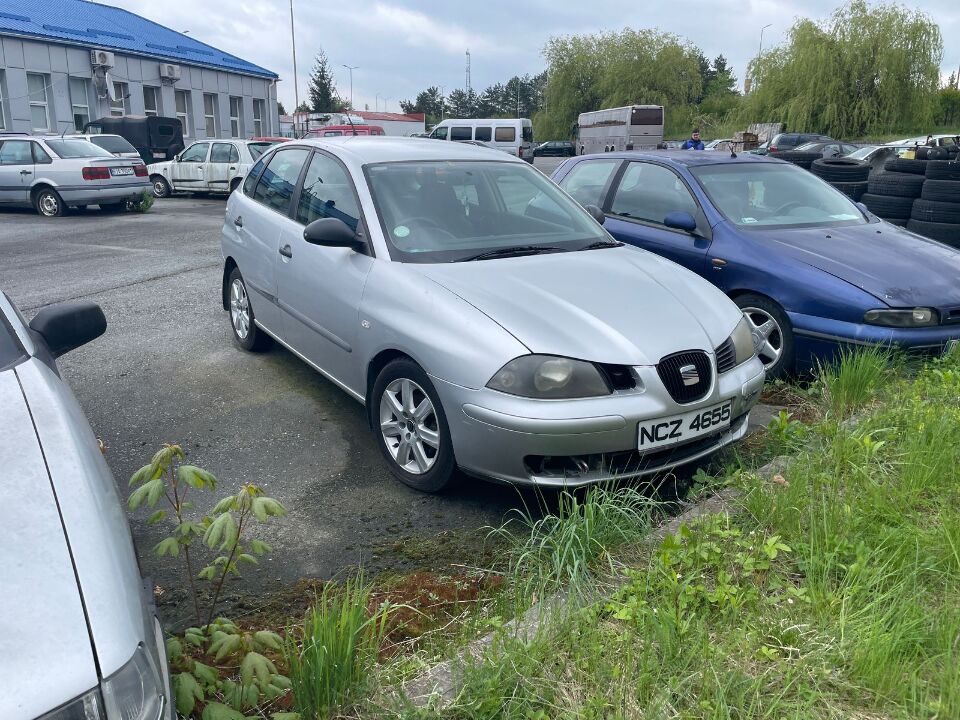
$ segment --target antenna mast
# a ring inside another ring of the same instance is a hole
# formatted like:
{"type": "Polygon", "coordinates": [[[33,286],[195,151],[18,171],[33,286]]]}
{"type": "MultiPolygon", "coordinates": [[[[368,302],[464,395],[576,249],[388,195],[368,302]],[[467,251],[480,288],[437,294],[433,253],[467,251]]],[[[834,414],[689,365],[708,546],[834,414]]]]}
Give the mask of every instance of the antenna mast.
{"type": "Polygon", "coordinates": [[[466,62],[465,75],[466,91],[469,96],[471,89],[471,54],[468,48],[466,51],[466,62]]]}

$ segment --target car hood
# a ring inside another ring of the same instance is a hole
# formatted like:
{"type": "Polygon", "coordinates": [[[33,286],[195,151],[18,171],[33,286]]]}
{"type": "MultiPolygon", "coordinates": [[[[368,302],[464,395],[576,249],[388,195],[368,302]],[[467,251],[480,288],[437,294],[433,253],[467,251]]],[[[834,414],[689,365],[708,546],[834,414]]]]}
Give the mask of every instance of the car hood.
{"type": "Polygon", "coordinates": [[[701,349],[711,352],[728,337],[741,317],[740,311],[721,292],[688,270],[644,251],[629,247],[457,263],[413,266],[417,270],[490,317],[534,353],[558,355],[612,364],[653,365],[666,355],[682,350],[701,349]]]}
{"type": "Polygon", "coordinates": [[[795,259],[835,276],[869,293],[890,306],[899,307],[931,306],[936,307],[960,305],[960,251],[886,223],[865,225],[847,227],[780,230],[769,239],[795,259]]]}
{"type": "Polygon", "coordinates": [[[5,687],[17,690],[0,693],[0,718],[37,717],[95,687],[98,681],[92,646],[76,577],[57,502],[31,416],[14,369],[0,372],[0,454],[4,465],[2,486],[9,508],[0,531],[0,562],[3,578],[0,596],[0,671],[5,687]]]}

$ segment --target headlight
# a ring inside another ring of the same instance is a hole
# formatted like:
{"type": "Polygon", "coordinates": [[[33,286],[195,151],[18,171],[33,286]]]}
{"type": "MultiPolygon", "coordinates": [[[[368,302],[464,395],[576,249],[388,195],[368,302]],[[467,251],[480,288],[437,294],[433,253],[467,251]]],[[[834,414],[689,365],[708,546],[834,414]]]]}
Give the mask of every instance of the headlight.
{"type": "Polygon", "coordinates": [[[939,325],[939,314],[931,308],[914,308],[912,309],[882,309],[870,310],[865,313],[864,322],[869,324],[893,327],[921,327],[939,325]]]}
{"type": "Polygon", "coordinates": [[[735,351],[735,367],[750,359],[756,354],[758,349],[756,346],[748,319],[744,316],[740,321],[728,340],[733,344],[735,351]]]}
{"type": "Polygon", "coordinates": [[[517,396],[542,399],[568,399],[602,396],[611,394],[610,386],[595,366],[588,362],[561,357],[541,355],[525,355],[509,362],[495,374],[487,384],[488,388],[517,396]]]}
{"type": "Polygon", "coordinates": [[[163,708],[164,701],[157,674],[144,649],[141,645],[130,661],[122,668],[102,682],[102,691],[107,720],[157,720],[163,708]]]}
{"type": "Polygon", "coordinates": [[[94,689],[88,693],[39,718],[39,720],[103,720],[102,708],[99,689],[94,689]]]}

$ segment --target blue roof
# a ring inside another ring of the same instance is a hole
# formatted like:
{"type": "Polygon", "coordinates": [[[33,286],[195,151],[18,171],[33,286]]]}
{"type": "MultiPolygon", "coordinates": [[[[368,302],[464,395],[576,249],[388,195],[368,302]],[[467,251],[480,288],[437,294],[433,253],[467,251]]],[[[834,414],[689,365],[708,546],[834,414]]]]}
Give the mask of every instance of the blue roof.
{"type": "Polygon", "coordinates": [[[87,47],[94,47],[164,60],[208,67],[269,78],[278,78],[275,73],[125,10],[84,0],[3,0],[0,10],[0,34],[14,34],[87,47]]]}

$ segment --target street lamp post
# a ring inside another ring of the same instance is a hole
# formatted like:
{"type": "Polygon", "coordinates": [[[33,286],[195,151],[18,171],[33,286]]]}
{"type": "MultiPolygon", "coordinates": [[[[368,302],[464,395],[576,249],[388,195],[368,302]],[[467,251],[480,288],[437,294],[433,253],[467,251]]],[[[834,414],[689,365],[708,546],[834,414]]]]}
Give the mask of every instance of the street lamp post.
{"type": "MultiPolygon", "coordinates": [[[[761,28],[759,49],[758,50],[757,61],[758,63],[762,55],[763,40],[764,30],[772,26],[772,23],[766,25],[761,28]]],[[[755,76],[753,79],[753,86],[757,85],[755,76]]],[[[754,71],[754,76],[756,72],[756,65],[754,71]]]]}
{"type": "Polygon", "coordinates": [[[350,106],[352,111],[354,109],[353,100],[353,93],[352,72],[354,69],[358,69],[359,66],[350,66],[342,63],[342,67],[347,68],[349,72],[350,92],[350,106]]]}
{"type": "Polygon", "coordinates": [[[299,108],[299,100],[297,74],[296,51],[295,43],[294,20],[294,15],[293,0],[290,0],[290,21],[293,67],[293,81],[295,98],[294,119],[294,135],[297,136],[297,126],[296,119],[299,108]]]}

